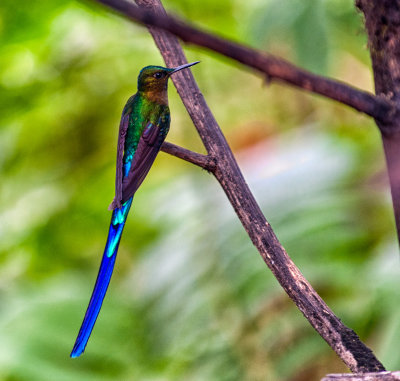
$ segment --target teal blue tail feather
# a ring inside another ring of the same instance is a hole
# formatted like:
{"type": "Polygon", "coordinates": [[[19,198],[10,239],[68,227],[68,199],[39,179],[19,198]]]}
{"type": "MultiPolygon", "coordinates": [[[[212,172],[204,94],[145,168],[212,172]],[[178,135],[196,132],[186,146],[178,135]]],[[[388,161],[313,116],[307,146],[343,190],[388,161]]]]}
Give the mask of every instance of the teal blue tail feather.
{"type": "Polygon", "coordinates": [[[70,355],[72,358],[80,356],[84,351],[99,313],[110,281],[114,266],[121,237],[128,213],[131,206],[133,197],[124,203],[120,209],[115,209],[113,212],[108,236],[99,271],[91,298],[83,321],[78,335],[72,351],[70,355]]]}

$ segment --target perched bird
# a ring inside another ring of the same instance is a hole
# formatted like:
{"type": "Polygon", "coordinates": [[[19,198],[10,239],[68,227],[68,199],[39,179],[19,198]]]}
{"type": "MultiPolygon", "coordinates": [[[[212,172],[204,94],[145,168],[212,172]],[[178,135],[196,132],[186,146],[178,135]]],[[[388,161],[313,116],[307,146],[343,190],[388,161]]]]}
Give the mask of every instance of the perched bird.
{"type": "Polygon", "coordinates": [[[123,110],[119,130],[117,156],[115,198],[108,209],[113,210],[107,240],[97,278],[87,310],[71,354],[72,358],[78,357],[83,353],[97,318],[111,278],[122,233],[132,202],[135,193],[143,181],[154,161],[169,130],[170,122],[167,87],[169,77],[175,73],[198,63],[199,61],[172,68],[166,68],[158,66],[148,66],[142,69],[138,77],[138,92],[128,100],[123,110]]]}

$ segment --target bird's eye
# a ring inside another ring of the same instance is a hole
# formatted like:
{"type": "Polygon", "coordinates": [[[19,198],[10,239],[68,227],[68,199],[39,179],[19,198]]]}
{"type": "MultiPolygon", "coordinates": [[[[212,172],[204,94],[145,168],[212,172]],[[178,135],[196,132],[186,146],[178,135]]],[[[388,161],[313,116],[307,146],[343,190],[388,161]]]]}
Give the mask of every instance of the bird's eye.
{"type": "Polygon", "coordinates": [[[158,79],[162,78],[163,77],[163,73],[161,72],[156,72],[153,76],[158,79]]]}

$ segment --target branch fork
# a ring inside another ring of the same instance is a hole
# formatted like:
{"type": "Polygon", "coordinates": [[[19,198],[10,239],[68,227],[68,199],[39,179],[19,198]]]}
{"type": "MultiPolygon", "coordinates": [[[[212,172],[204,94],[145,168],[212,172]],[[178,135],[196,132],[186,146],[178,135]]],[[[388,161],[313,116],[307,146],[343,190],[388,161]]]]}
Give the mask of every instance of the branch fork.
{"type": "MultiPolygon", "coordinates": [[[[319,296],[295,265],[282,246],[262,212],[247,184],[228,144],[195,81],[189,69],[176,74],[172,79],[207,151],[207,155],[196,153],[169,143],[164,143],[162,150],[205,169],[213,174],[223,189],[232,206],[254,245],[282,287],[313,327],[338,355],[351,371],[360,373],[385,371],[384,367],[353,331],[344,325],[319,296]]],[[[299,68],[284,60],[210,34],[196,28],[176,18],[167,15],[159,0],[136,0],[137,6],[125,0],[96,0],[123,14],[134,21],[147,25],[168,67],[174,67],[187,61],[175,35],[183,40],[218,52],[260,72],[267,78],[284,82],[305,90],[333,99],[375,118],[380,126],[390,126],[393,115],[400,115],[399,106],[385,96],[377,96],[335,80],[315,75],[299,68]]]]}

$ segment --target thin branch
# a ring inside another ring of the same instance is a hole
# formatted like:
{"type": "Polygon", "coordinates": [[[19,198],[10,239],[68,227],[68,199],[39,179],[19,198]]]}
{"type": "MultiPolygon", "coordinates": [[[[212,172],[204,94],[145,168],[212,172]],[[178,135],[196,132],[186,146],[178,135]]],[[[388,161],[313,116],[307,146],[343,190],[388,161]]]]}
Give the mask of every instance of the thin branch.
{"type": "MultiPolygon", "coordinates": [[[[383,366],[368,347],[363,344],[355,333],[340,321],[315,291],[292,261],[278,240],[270,225],[263,214],[248,186],[239,168],[231,150],[222,132],[197,85],[189,69],[178,73],[172,78],[180,96],[210,156],[218,159],[218,164],[213,173],[220,184],[247,233],[263,259],[285,291],[294,302],[313,327],[324,339],[353,372],[371,372],[384,370],[383,366]]],[[[187,61],[176,37],[156,28],[150,27],[151,32],[167,65],[171,67],[187,61]]],[[[151,7],[161,16],[165,12],[159,0],[135,0],[142,6],[151,7]]]]}
{"type": "Polygon", "coordinates": [[[156,14],[151,10],[141,8],[125,0],[97,0],[139,23],[154,26],[168,31],[186,42],[201,46],[231,58],[245,65],[258,70],[270,79],[275,79],[334,100],[347,105],[380,121],[384,124],[389,121],[392,116],[400,112],[395,103],[386,98],[353,87],[340,81],[313,74],[305,70],[299,68],[285,60],[266,53],[214,35],[194,27],[178,18],[164,14],[156,14]]]}
{"type": "Polygon", "coordinates": [[[329,374],[324,377],[321,381],[400,381],[400,374],[399,370],[394,372],[377,372],[373,373],[353,374],[329,374]]]}
{"type": "Polygon", "coordinates": [[[215,172],[217,163],[215,159],[208,155],[205,155],[194,152],[178,146],[174,144],[168,142],[164,142],[161,148],[162,151],[169,154],[189,162],[202,168],[210,172],[215,172]]]}

